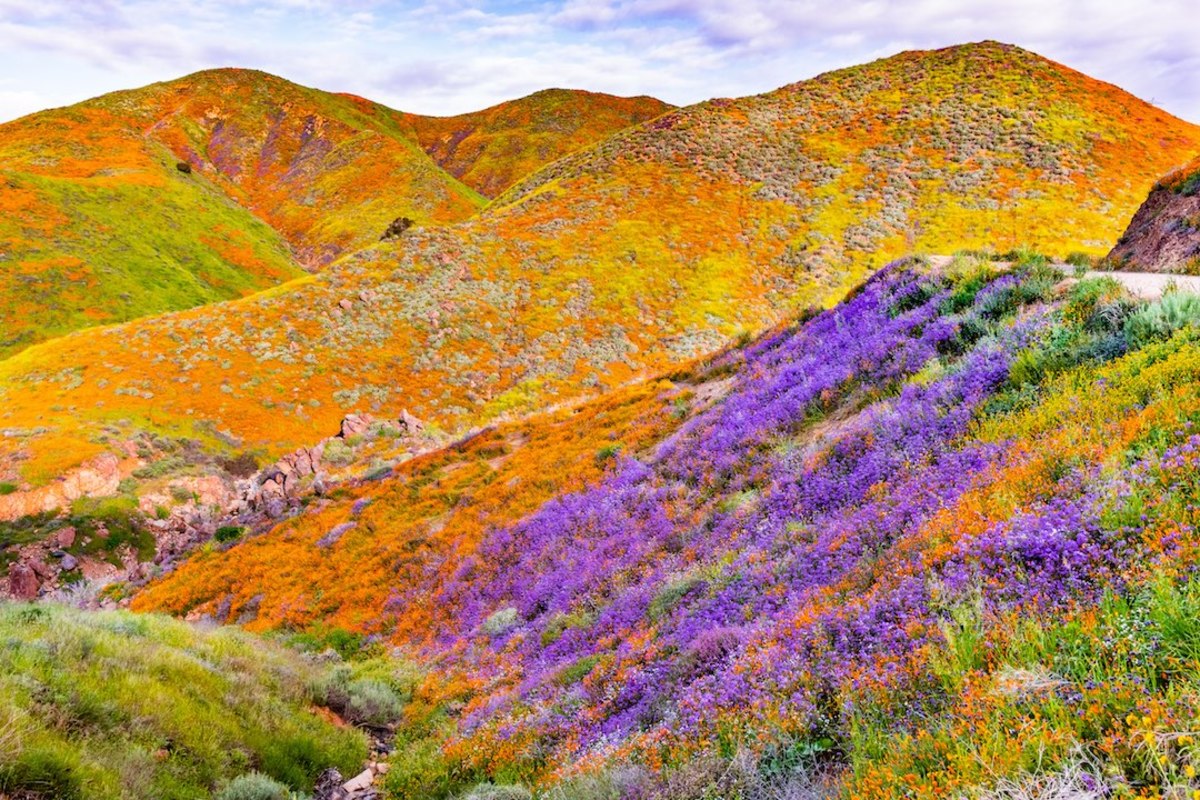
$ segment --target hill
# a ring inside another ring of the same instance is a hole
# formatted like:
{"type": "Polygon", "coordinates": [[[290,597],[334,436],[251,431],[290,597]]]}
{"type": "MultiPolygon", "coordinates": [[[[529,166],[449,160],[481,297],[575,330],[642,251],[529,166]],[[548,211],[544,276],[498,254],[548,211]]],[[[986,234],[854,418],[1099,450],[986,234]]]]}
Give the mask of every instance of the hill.
{"type": "Polygon", "coordinates": [[[0,666],[0,796],[68,800],[117,800],[121,798],[166,798],[243,797],[215,793],[248,772],[264,773],[256,782],[309,792],[321,771],[329,767],[358,772],[367,756],[366,735],[335,723],[332,713],[314,708],[314,687],[328,680],[338,665],[318,662],[299,653],[230,628],[205,631],[163,617],[116,612],[84,613],[61,605],[0,604],[0,666]]]}
{"type": "Polygon", "coordinates": [[[1111,279],[1073,280],[1033,256],[1009,270],[964,256],[942,271],[907,262],[887,267],[835,308],[660,380],[551,415],[499,426],[450,449],[412,460],[389,477],[326,498],[262,536],[200,554],[135,597],[135,608],[245,621],[256,629],[341,627],[387,640],[431,666],[398,736],[387,785],[395,797],[460,798],[474,783],[523,784],[545,797],[741,798],[827,796],[862,798],[1182,796],[1195,790],[1200,591],[1194,575],[1200,401],[1200,301],[1173,293],[1151,303],[1134,301],[1111,279]]]}
{"type": "Polygon", "coordinates": [[[464,431],[503,415],[528,412],[663,371],[813,305],[829,305],[865,275],[909,247],[945,253],[963,246],[1006,248],[1025,242],[1059,253],[1079,247],[1103,253],[1158,175],[1200,147],[1200,130],[1110,87],[1017,48],[987,43],[924,53],[908,53],[742,100],[717,100],[666,114],[548,166],[463,224],[418,229],[342,258],[313,279],[242,300],[61,338],[0,362],[0,424],[13,433],[0,441],[0,480],[25,493],[103,451],[160,461],[165,449],[146,445],[146,431],[163,440],[196,440],[209,451],[271,459],[336,431],[342,417],[355,410],[395,418],[405,409],[448,431],[464,431]]]}
{"type": "Polygon", "coordinates": [[[406,215],[421,225],[463,219],[475,211],[483,200],[435,166],[385,108],[300,86],[251,70],[215,70],[26,117],[0,126],[0,303],[0,358],[30,344],[77,329],[239,297],[291,280],[326,264],[345,251],[378,239],[392,219],[406,215]]]}
{"type": "Polygon", "coordinates": [[[535,170],[570,153],[597,142],[622,129],[655,117],[673,107],[651,97],[624,97],[581,91],[550,89],[516,100],[502,103],[481,111],[449,117],[405,115],[422,147],[446,171],[486,197],[495,197],[535,170]]]}
{"type": "Polygon", "coordinates": [[[1109,256],[1114,265],[1150,272],[1180,272],[1200,275],[1200,157],[1188,165],[1169,174],[1156,185],[1109,256]]]}

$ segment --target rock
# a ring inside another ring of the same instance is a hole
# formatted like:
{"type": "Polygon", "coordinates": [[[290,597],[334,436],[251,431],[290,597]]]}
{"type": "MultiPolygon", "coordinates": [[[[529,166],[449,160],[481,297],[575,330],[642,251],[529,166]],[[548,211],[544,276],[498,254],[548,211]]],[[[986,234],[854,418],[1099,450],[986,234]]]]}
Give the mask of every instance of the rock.
{"type": "Polygon", "coordinates": [[[340,772],[335,768],[330,768],[322,772],[315,783],[313,796],[314,800],[345,800],[347,794],[342,787],[344,779],[340,772]]]}
{"type": "Polygon", "coordinates": [[[69,554],[65,554],[61,560],[60,565],[62,570],[67,571],[73,571],[78,568],[79,564],[78,559],[69,554]]]}
{"type": "Polygon", "coordinates": [[[353,793],[368,789],[373,783],[373,773],[368,769],[346,782],[342,787],[345,791],[353,793]]]}
{"type": "Polygon", "coordinates": [[[350,414],[342,420],[340,427],[339,437],[343,439],[364,434],[369,431],[371,424],[375,421],[372,416],[365,414],[350,414]]]}
{"type": "Polygon", "coordinates": [[[27,564],[37,577],[44,581],[53,576],[53,570],[50,566],[39,560],[31,560],[27,564]]]}
{"type": "Polygon", "coordinates": [[[184,174],[192,174],[192,169],[191,165],[187,162],[179,161],[176,165],[176,169],[180,172],[184,174]]]}
{"type": "Polygon", "coordinates": [[[32,568],[24,562],[19,562],[11,567],[9,571],[8,584],[9,593],[14,597],[21,600],[30,600],[37,597],[40,587],[40,581],[32,568]]]}
{"type": "Polygon", "coordinates": [[[120,460],[115,454],[104,453],[69,471],[59,479],[50,484],[25,492],[17,492],[0,497],[0,518],[9,520],[66,507],[81,497],[98,497],[118,494],[121,478],[141,464],[137,459],[120,460]]]}
{"type": "Polygon", "coordinates": [[[343,299],[339,301],[338,306],[341,310],[348,311],[352,308],[352,302],[347,299],[343,299]]]}
{"type": "Polygon", "coordinates": [[[426,424],[408,412],[408,409],[403,409],[398,423],[409,433],[415,433],[424,429],[426,424]]]}
{"type": "Polygon", "coordinates": [[[61,548],[68,548],[74,545],[77,533],[73,526],[69,526],[63,528],[56,532],[54,539],[54,543],[61,548]]]}

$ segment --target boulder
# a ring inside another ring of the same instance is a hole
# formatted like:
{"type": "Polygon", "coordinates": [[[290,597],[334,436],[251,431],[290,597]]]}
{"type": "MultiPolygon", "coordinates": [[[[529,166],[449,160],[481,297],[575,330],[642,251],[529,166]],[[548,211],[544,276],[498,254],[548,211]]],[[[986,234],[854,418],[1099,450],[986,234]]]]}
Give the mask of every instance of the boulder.
{"type": "Polygon", "coordinates": [[[369,430],[374,419],[371,415],[365,414],[350,414],[342,420],[338,436],[343,439],[364,434],[369,430]]]}
{"type": "Polygon", "coordinates": [[[68,526],[57,531],[54,537],[54,543],[60,548],[68,548],[74,545],[77,533],[73,526],[68,526]]]}
{"type": "Polygon", "coordinates": [[[15,598],[22,600],[30,600],[37,597],[40,587],[40,581],[32,568],[24,562],[19,562],[11,567],[9,571],[8,582],[9,593],[15,598]]]}
{"type": "Polygon", "coordinates": [[[78,559],[70,554],[67,554],[62,557],[60,564],[62,570],[67,571],[73,571],[77,569],[79,565],[78,559]]]}
{"type": "Polygon", "coordinates": [[[407,409],[403,409],[398,423],[403,428],[409,433],[415,433],[424,429],[425,425],[423,422],[410,413],[407,409]]]}

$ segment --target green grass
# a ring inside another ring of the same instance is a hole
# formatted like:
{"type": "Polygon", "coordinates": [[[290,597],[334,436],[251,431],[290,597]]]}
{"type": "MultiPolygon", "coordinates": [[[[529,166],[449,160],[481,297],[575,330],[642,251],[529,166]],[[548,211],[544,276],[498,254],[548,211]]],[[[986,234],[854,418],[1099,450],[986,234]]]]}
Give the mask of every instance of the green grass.
{"type": "Polygon", "coordinates": [[[100,800],[111,798],[208,798],[242,774],[258,771],[295,791],[308,791],[321,770],[333,766],[348,774],[358,771],[367,753],[362,733],[334,726],[312,710],[311,686],[329,669],[293,651],[229,627],[206,631],[163,617],[117,612],[90,613],[53,605],[0,604],[0,796],[100,800]]]}
{"type": "Polygon", "coordinates": [[[280,235],[218,192],[198,175],[183,176],[164,160],[165,186],[96,184],[80,180],[47,177],[26,173],[7,173],[6,178],[17,187],[37,192],[45,207],[63,213],[67,220],[52,237],[28,239],[18,219],[0,220],[0,238],[16,241],[13,256],[22,262],[44,262],[38,269],[11,272],[0,284],[7,288],[0,300],[0,318],[6,322],[0,340],[0,358],[40,341],[95,324],[113,323],[238,297],[304,275],[292,260],[280,235]],[[230,253],[241,252],[244,264],[235,263],[230,253]],[[28,314],[30,304],[39,308],[36,316],[28,314]],[[78,267],[62,260],[79,259],[78,267]]]}

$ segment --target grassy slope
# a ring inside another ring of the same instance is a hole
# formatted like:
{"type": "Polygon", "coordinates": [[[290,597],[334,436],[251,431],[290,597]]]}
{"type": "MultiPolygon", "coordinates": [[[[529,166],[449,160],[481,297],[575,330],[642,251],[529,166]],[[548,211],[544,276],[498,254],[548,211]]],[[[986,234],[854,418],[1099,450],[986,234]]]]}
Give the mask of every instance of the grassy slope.
{"type": "Polygon", "coordinates": [[[0,356],[81,327],[124,320],[246,295],[304,274],[296,264],[322,266],[343,251],[376,240],[394,217],[406,215],[423,224],[453,221],[471,215],[483,200],[439,169],[392,119],[393,113],[249,70],[217,70],[44,112],[0,126],[0,297],[0,320],[4,331],[0,356]],[[180,159],[193,165],[193,174],[184,175],[174,168],[180,159]]]}
{"type": "Polygon", "coordinates": [[[1106,249],[1158,175],[1200,145],[1200,130],[1110,87],[1018,49],[985,43],[929,53],[909,53],[742,100],[714,101],[673,112],[550,165],[464,224],[423,229],[343,259],[314,280],[236,302],[64,338],[0,363],[0,424],[29,434],[0,441],[5,481],[44,475],[49,452],[95,451],[102,424],[125,419],[111,438],[140,425],[193,436],[224,430],[235,446],[279,453],[334,431],[341,415],[355,408],[395,414],[403,407],[452,429],[466,427],[508,410],[530,409],[651,373],[715,348],[740,332],[760,330],[808,305],[831,303],[867,272],[909,248],[943,252],[963,246],[1008,247],[1025,241],[1053,251],[1106,249]]]}
{"type": "Polygon", "coordinates": [[[965,262],[950,281],[901,280],[877,319],[849,337],[879,338],[879,353],[843,364],[839,350],[804,355],[843,328],[825,318],[679,376],[568,412],[500,427],[467,445],[408,464],[394,480],[368,485],[227,552],[203,554],[135,599],[139,609],[210,610],[230,592],[235,616],[254,601],[258,627],[334,625],[381,633],[424,650],[438,668],[418,693],[389,781],[395,797],[446,797],[480,780],[533,783],[561,798],[616,797],[622,784],[649,798],[800,796],[814,769],[836,776],[830,797],[1038,796],[1038,784],[1072,788],[1076,796],[1188,796],[1200,758],[1199,586],[1194,582],[1197,420],[1200,416],[1200,304],[1159,328],[1126,321],[1160,319],[1162,303],[1140,313],[1115,285],[1097,280],[1057,295],[1058,276],[1033,267],[1013,280],[965,262]],[[689,478],[691,452],[731,445],[728,457],[689,478]],[[804,401],[799,390],[845,368],[852,377],[804,401]],[[328,529],[351,518],[359,523],[331,549],[314,545],[328,529]],[[707,399],[732,374],[732,393],[708,410],[707,399]],[[638,457],[643,465],[618,464],[615,453],[638,457]],[[972,396],[956,401],[958,375],[972,396]],[[580,482],[599,485],[574,501],[580,482]],[[1010,778],[1009,794],[986,793],[1010,778]]]}
{"type": "Polygon", "coordinates": [[[305,661],[299,654],[230,628],[204,631],[173,620],[121,612],[86,613],[54,605],[0,604],[0,789],[2,796],[89,800],[144,798],[201,800],[239,774],[258,769],[299,790],[308,790],[321,770],[334,765],[350,775],[360,768],[366,755],[366,737],[352,729],[338,728],[311,706],[310,685],[330,669],[305,661]]]}
{"type": "Polygon", "coordinates": [[[495,197],[519,180],[552,161],[593,144],[622,129],[658,116],[671,108],[668,104],[650,97],[624,97],[581,91],[549,89],[476,112],[448,117],[404,115],[421,145],[446,171],[487,197],[495,197]]]}

